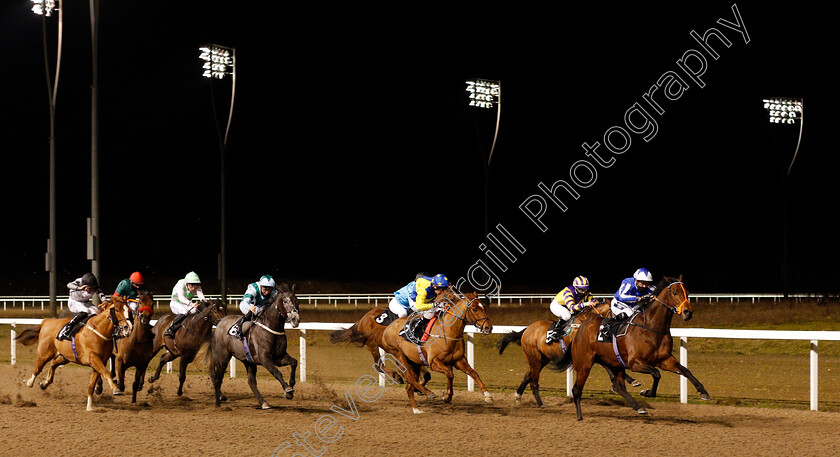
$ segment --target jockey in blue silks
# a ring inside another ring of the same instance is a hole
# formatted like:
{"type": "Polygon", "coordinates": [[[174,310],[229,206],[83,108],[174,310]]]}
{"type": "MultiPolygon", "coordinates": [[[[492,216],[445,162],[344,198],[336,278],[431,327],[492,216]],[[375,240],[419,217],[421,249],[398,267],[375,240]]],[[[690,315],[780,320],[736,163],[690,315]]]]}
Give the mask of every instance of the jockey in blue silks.
{"type": "MultiPolygon", "coordinates": [[[[653,294],[655,290],[652,274],[645,268],[639,268],[632,277],[623,280],[611,303],[611,310],[614,315],[613,321],[622,321],[626,320],[636,311],[653,298],[653,294]]],[[[600,329],[605,338],[610,335],[610,326],[607,322],[603,322],[600,329]]]]}

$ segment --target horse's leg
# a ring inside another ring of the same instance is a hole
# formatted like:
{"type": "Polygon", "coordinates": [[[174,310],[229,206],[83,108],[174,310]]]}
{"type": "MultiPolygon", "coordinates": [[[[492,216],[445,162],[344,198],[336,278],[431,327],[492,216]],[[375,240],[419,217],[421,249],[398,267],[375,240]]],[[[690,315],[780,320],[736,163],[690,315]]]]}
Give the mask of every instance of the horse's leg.
{"type": "Polygon", "coordinates": [[[403,378],[397,373],[388,369],[385,365],[380,363],[381,357],[379,351],[379,346],[372,343],[368,344],[366,342],[366,347],[372,355],[374,362],[374,369],[378,372],[384,375],[392,378],[396,382],[400,384],[404,384],[403,378]]]}
{"type": "Polygon", "coordinates": [[[143,387],[145,374],[147,369],[148,363],[140,363],[136,368],[135,374],[134,381],[132,385],[132,398],[131,402],[136,403],[137,392],[142,390],[143,387]]]}
{"type": "Polygon", "coordinates": [[[454,366],[461,371],[472,377],[479,387],[483,393],[485,398],[483,399],[487,403],[493,403],[492,396],[481,379],[476,370],[472,368],[466,358],[462,358],[455,362],[454,366]]]}
{"type": "Polygon", "coordinates": [[[183,385],[186,379],[187,366],[192,362],[194,358],[194,354],[192,355],[183,355],[180,360],[179,365],[179,386],[177,392],[177,396],[182,396],[183,392],[183,385]]]}
{"type": "Polygon", "coordinates": [[[25,381],[25,385],[31,388],[34,384],[34,382],[37,377],[42,371],[46,363],[50,361],[56,357],[56,351],[54,346],[50,346],[45,350],[43,354],[40,354],[43,345],[39,341],[39,354],[36,360],[31,377],[25,381]]]}
{"type": "Polygon", "coordinates": [[[614,375],[613,384],[613,390],[618,393],[623,397],[630,407],[637,411],[639,415],[648,413],[626,390],[625,381],[625,373],[623,368],[618,368],[610,367],[614,375]]]}
{"type": "Polygon", "coordinates": [[[696,388],[702,400],[709,400],[711,399],[704,387],[694,375],[687,368],[683,366],[672,356],[662,361],[659,365],[661,369],[679,374],[687,378],[696,388]]]}
{"type": "MultiPolygon", "coordinates": [[[[573,360],[574,370],[576,374],[575,383],[572,390],[573,398],[576,408],[577,420],[580,421],[583,419],[581,409],[581,398],[583,389],[592,367],[594,354],[586,354],[582,351],[574,351],[573,360]]],[[[588,343],[585,340],[580,342],[580,346],[588,343]]],[[[589,346],[590,351],[593,350],[589,346]]]]}
{"type": "Polygon", "coordinates": [[[292,387],[294,387],[296,383],[296,370],[298,365],[298,361],[294,358],[287,352],[280,359],[275,362],[276,366],[290,366],[289,385],[292,387]]]}
{"type": "Polygon", "coordinates": [[[86,411],[93,411],[92,400],[96,384],[100,380],[101,374],[95,369],[91,374],[90,383],[89,381],[87,400],[86,411]]]}
{"type": "MultiPolygon", "coordinates": [[[[253,393],[256,397],[259,404],[262,409],[269,409],[270,407],[262,396],[257,387],[256,375],[257,371],[257,365],[246,361],[242,363],[244,363],[248,376],[248,383],[253,393]]],[[[283,381],[282,384],[286,384],[283,381]]]]}
{"type": "Polygon", "coordinates": [[[275,364],[269,360],[265,357],[260,360],[265,360],[261,365],[265,367],[281,384],[285,392],[285,399],[292,399],[294,395],[294,388],[286,383],[282,374],[275,364]]]}
{"type": "Polygon", "coordinates": [[[69,360],[61,354],[58,354],[51,362],[47,378],[39,383],[39,387],[43,390],[47,388],[53,381],[55,372],[58,367],[65,364],[69,363],[69,360]]]}
{"type": "Polygon", "coordinates": [[[630,383],[631,386],[636,387],[641,386],[641,382],[634,378],[628,373],[625,372],[625,378],[626,382],[630,383]]]}
{"type": "Polygon", "coordinates": [[[154,374],[148,378],[148,382],[153,383],[160,377],[160,374],[164,365],[169,362],[177,358],[167,350],[160,358],[159,364],[154,374]]]}
{"type": "Polygon", "coordinates": [[[107,380],[112,391],[116,391],[118,390],[117,386],[114,381],[114,379],[110,377],[110,372],[101,359],[94,354],[91,354],[89,357],[90,366],[96,371],[104,378],[107,380]]]}
{"type": "Polygon", "coordinates": [[[661,378],[660,372],[654,367],[649,367],[647,372],[652,376],[653,380],[651,388],[643,390],[640,393],[641,396],[651,398],[656,397],[657,388],[661,378]]]}
{"type": "Polygon", "coordinates": [[[229,363],[231,355],[228,351],[223,355],[214,353],[212,358],[208,366],[209,372],[214,389],[215,405],[216,407],[220,407],[221,401],[226,400],[221,392],[221,387],[225,373],[225,368],[229,363]]]}
{"type": "Polygon", "coordinates": [[[112,395],[116,396],[121,395],[125,388],[125,373],[127,369],[124,361],[122,356],[116,358],[116,362],[114,364],[114,359],[112,359],[112,375],[116,374],[115,375],[117,382],[117,390],[113,391],[112,395]]]}
{"type": "Polygon", "coordinates": [[[417,408],[415,394],[415,389],[414,385],[409,380],[412,376],[416,377],[416,374],[412,368],[403,373],[409,373],[407,378],[403,378],[407,380],[406,386],[406,390],[410,403],[413,413],[418,414],[425,412],[417,408]]]}
{"type": "MultiPolygon", "coordinates": [[[[429,398],[433,399],[437,397],[433,392],[418,382],[418,375],[411,371],[406,369],[406,373],[410,373],[408,377],[404,377],[405,381],[413,385],[414,389],[422,393],[429,398]]],[[[401,350],[398,349],[391,354],[400,362],[400,366],[407,367],[413,365],[401,350]]],[[[413,399],[413,392],[412,390],[411,398],[413,399]]]]}

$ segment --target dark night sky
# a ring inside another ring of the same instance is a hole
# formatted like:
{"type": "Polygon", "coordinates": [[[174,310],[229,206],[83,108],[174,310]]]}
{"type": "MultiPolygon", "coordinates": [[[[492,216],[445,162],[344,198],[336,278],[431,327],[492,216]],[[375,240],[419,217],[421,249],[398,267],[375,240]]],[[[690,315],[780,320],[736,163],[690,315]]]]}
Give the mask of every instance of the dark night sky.
{"type": "MultiPolygon", "coordinates": [[[[734,23],[733,2],[606,6],[456,10],[423,4],[378,9],[330,8],[253,10],[250,2],[203,2],[201,10],[181,2],[102,2],[100,17],[99,85],[102,281],[106,288],[139,269],[166,294],[170,280],[195,269],[214,294],[219,232],[219,155],[208,81],[200,77],[199,45],[212,42],[237,48],[237,88],[227,157],[228,271],[234,293],[267,271],[281,278],[357,281],[356,291],[389,292],[366,284],[402,284],[422,269],[460,278],[483,256],[483,156],[489,152],[496,116],[468,108],[464,80],[477,77],[502,81],[501,124],[491,168],[490,225],[502,224],[525,249],[500,277],[503,291],[551,292],[584,273],[599,292],[610,292],[640,265],[660,274],[685,274],[689,288],[697,292],[779,292],[783,232],[781,163],[787,168],[799,127],[769,126],[760,100],[769,96],[804,97],[807,116],[800,151],[790,179],[791,291],[837,292],[836,240],[835,131],[827,87],[836,42],[823,10],[794,3],[771,8],[766,4],[736,3],[750,39],[716,22],[720,17],[734,23]],[[581,144],[599,142],[611,126],[624,126],[623,114],[643,96],[669,70],[684,78],[689,88],[675,101],[660,99],[665,113],[652,115],[659,129],[648,143],[637,133],[624,154],[599,153],[615,159],[575,201],[565,195],[566,212],[548,202],[544,233],[518,208],[541,184],[569,179],[570,166],[585,157],[581,144]],[[684,52],[701,47],[688,34],[718,28],[733,44],[728,48],[712,40],[720,58],[708,59],[702,89],[677,67],[684,52]]],[[[4,240],[0,294],[48,293],[44,256],[48,231],[48,118],[41,23],[23,0],[0,5],[0,40],[6,68],[3,74],[4,240]]],[[[87,2],[68,2],[57,110],[59,284],[85,273],[85,220],[90,214],[90,33],[87,2]]],[[[220,116],[226,121],[230,89],[226,81],[214,84],[220,116]]],[[[57,16],[48,20],[49,46],[54,53],[57,16]]]]}

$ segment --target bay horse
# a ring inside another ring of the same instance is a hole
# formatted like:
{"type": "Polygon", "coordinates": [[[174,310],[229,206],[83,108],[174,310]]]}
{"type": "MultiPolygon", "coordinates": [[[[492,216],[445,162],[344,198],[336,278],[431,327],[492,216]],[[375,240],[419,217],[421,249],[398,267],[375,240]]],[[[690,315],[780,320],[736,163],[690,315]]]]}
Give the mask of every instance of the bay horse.
{"type": "Polygon", "coordinates": [[[45,389],[53,382],[56,368],[71,362],[91,367],[92,371],[87,393],[87,411],[93,411],[92,403],[95,387],[100,377],[105,378],[116,393],[118,388],[106,366],[106,362],[113,353],[112,333],[126,320],[122,313],[127,303],[121,297],[115,296],[108,301],[102,302],[98,307],[100,312],[88,319],[83,328],[76,333],[70,340],[57,340],[56,337],[63,326],[69,322],[69,318],[46,318],[36,327],[25,330],[15,339],[25,345],[38,344],[37,357],[31,377],[25,381],[26,386],[31,388],[47,362],[51,362],[47,378],[39,383],[41,390],[45,389]]]}
{"type": "MultiPolygon", "coordinates": [[[[287,351],[287,339],[285,333],[285,324],[289,323],[294,329],[300,324],[299,303],[295,293],[295,286],[279,282],[277,288],[280,294],[276,301],[267,307],[250,322],[250,326],[242,340],[228,334],[230,327],[241,317],[237,315],[228,315],[219,322],[211,338],[210,347],[206,354],[210,377],[214,387],[215,406],[219,407],[221,401],[227,400],[220,390],[227,365],[231,357],[235,357],[243,363],[248,374],[248,383],[261,408],[266,410],[270,407],[257,388],[256,375],[258,365],[265,367],[280,383],[284,390],[286,399],[293,399],[297,362],[287,351]],[[290,365],[290,380],[288,385],[278,367],[290,365]]],[[[243,334],[247,331],[244,325],[243,334]]]]}
{"type": "Polygon", "coordinates": [[[673,342],[670,332],[672,318],[676,314],[681,315],[686,322],[693,317],[693,308],[680,275],[679,279],[664,277],[657,287],[658,292],[649,304],[629,318],[625,335],[612,337],[612,343],[597,341],[602,318],[594,317],[583,322],[571,346],[571,357],[577,377],[572,391],[578,420],[582,420],[580,401],[583,389],[594,362],[600,364],[613,373],[613,390],[621,395],[629,405],[640,414],[648,413],[625,389],[625,369],[650,374],[653,378],[652,388],[641,393],[644,397],[654,397],[661,376],[657,368],[682,375],[692,382],[703,400],[711,399],[704,387],[687,368],[678,363],[672,354],[673,342]]]}
{"type": "MultiPolygon", "coordinates": [[[[560,341],[549,344],[545,343],[547,330],[552,326],[552,321],[542,320],[534,322],[520,332],[511,332],[501,338],[496,344],[501,356],[508,344],[513,343],[521,346],[529,369],[526,373],[522,382],[517,389],[514,397],[517,405],[521,404],[521,397],[529,384],[538,406],[542,408],[543,404],[539,391],[540,372],[551,362],[561,360],[569,348],[582,322],[592,316],[608,316],[610,312],[610,303],[602,303],[594,307],[587,307],[573,316],[570,320],[568,333],[562,337],[560,341]]],[[[627,381],[636,386],[641,384],[626,374],[627,381]]],[[[607,369],[608,374],[612,377],[612,373],[607,369]]]]}
{"type": "Polygon", "coordinates": [[[140,294],[137,313],[132,313],[130,318],[133,325],[127,337],[115,340],[116,351],[114,363],[112,367],[112,377],[116,378],[119,390],[114,392],[114,395],[120,395],[125,388],[125,375],[127,368],[135,367],[135,375],[132,387],[132,403],[136,402],[137,392],[142,389],[147,368],[154,355],[154,334],[149,323],[154,311],[154,300],[152,294],[140,294]]]}
{"type": "MultiPolygon", "coordinates": [[[[374,368],[381,373],[392,378],[398,383],[403,384],[404,380],[399,372],[391,370],[381,361],[379,349],[383,347],[382,340],[382,336],[389,322],[386,322],[383,326],[383,316],[387,317],[390,312],[388,308],[375,308],[367,312],[367,313],[349,328],[331,332],[330,337],[331,343],[349,342],[358,343],[362,346],[366,347],[373,357],[374,363],[374,368]]],[[[430,373],[424,367],[422,370],[423,379],[422,384],[425,385],[431,377],[430,373]]]]}
{"type": "Polygon", "coordinates": [[[492,326],[485,309],[475,292],[463,294],[448,289],[438,294],[435,300],[436,305],[442,306],[443,311],[433,324],[429,331],[430,337],[421,347],[404,339],[399,333],[403,329],[407,318],[400,318],[394,321],[385,329],[382,340],[385,351],[391,354],[405,367],[411,368],[404,372],[407,393],[413,413],[423,413],[417,407],[414,394],[416,390],[431,398],[436,397],[430,390],[418,382],[420,368],[425,365],[430,369],[444,374],[448,378],[444,402],[450,404],[453,394],[453,384],[454,374],[451,367],[457,368],[474,379],[483,393],[487,403],[492,403],[492,397],[476,371],[470,366],[466,358],[464,339],[464,330],[467,325],[475,325],[484,335],[491,334],[492,326]]]}
{"type": "Polygon", "coordinates": [[[179,386],[176,394],[182,397],[185,379],[188,365],[192,362],[203,344],[211,338],[214,325],[217,325],[226,314],[226,308],[220,299],[211,301],[207,300],[200,302],[196,312],[189,315],[182,323],[181,327],[176,331],[174,339],[163,334],[176,316],[172,314],[166,314],[159,319],[152,330],[154,334],[152,353],[152,358],[162,349],[166,348],[154,373],[149,377],[148,382],[153,384],[159,377],[164,365],[180,357],[179,366],[179,386]]]}

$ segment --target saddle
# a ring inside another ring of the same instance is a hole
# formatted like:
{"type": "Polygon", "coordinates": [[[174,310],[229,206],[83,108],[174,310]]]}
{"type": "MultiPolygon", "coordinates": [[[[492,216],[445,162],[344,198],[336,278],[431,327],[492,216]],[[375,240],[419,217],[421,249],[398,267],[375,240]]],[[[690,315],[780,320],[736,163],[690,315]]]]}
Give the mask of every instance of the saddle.
{"type": "Polygon", "coordinates": [[[423,318],[418,318],[408,321],[407,328],[400,334],[410,342],[416,345],[420,345],[428,340],[432,327],[437,319],[439,313],[436,313],[431,319],[427,320],[423,318]]]}
{"type": "Polygon", "coordinates": [[[388,309],[387,309],[382,313],[380,314],[374,319],[376,323],[383,326],[387,326],[399,317],[388,309]]]}
{"type": "Polygon", "coordinates": [[[598,342],[612,342],[612,337],[620,337],[625,335],[630,324],[634,320],[638,313],[636,312],[627,319],[616,319],[613,317],[606,318],[602,321],[601,328],[598,334],[597,339],[598,342]]]}

